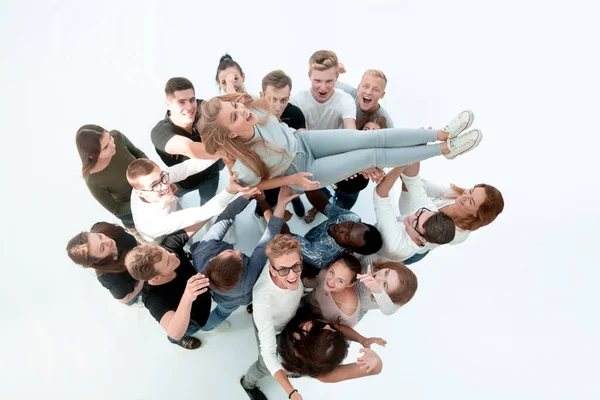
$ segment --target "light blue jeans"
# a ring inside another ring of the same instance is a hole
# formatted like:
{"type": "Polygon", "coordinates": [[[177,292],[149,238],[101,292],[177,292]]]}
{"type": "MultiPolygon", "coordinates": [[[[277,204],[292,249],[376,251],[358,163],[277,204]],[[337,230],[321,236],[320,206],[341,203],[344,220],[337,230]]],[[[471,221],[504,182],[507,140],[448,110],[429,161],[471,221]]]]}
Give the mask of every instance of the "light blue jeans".
{"type": "MultiPolygon", "coordinates": [[[[312,181],[319,181],[322,187],[326,187],[344,179],[364,169],[375,167],[392,167],[408,165],[442,154],[440,144],[424,145],[437,140],[437,131],[425,129],[399,129],[393,128],[373,131],[343,130],[325,130],[297,131],[298,151],[292,164],[284,175],[290,175],[300,172],[312,172],[312,181]]],[[[294,185],[294,189],[303,191],[300,187],[294,185]]]]}
{"type": "Polygon", "coordinates": [[[202,329],[200,330],[204,331],[210,331],[219,325],[233,313],[239,306],[235,305],[236,306],[224,306],[217,303],[217,306],[212,310],[206,323],[202,329]]]}

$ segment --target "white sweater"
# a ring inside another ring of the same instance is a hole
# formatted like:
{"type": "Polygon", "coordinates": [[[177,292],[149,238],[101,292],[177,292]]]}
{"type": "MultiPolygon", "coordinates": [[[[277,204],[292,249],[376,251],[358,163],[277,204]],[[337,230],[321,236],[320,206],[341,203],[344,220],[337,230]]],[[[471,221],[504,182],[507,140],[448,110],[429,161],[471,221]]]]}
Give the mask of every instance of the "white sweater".
{"type": "MultiPolygon", "coordinates": [[[[373,190],[373,200],[377,223],[376,225],[382,236],[383,242],[382,248],[377,254],[381,257],[396,261],[403,261],[418,253],[423,253],[428,250],[421,246],[417,245],[407,233],[403,221],[397,221],[395,211],[390,196],[383,198],[378,195],[376,189],[373,190]]],[[[419,176],[413,177],[409,177],[401,175],[408,189],[407,195],[409,200],[414,206],[415,210],[424,206],[434,212],[438,210],[427,195],[421,183],[419,176]]]]}
{"type": "MultiPolygon", "coordinates": [[[[171,233],[212,217],[222,212],[229,202],[234,196],[224,190],[204,205],[183,210],[179,202],[175,196],[153,203],[143,201],[137,194],[134,189],[131,194],[131,209],[136,228],[145,240],[151,243],[160,243],[164,237],[171,233]]],[[[211,166],[216,160],[190,159],[168,168],[171,183],[178,182],[211,166]]]]}
{"type": "Polygon", "coordinates": [[[299,287],[295,290],[283,289],[278,287],[273,281],[269,272],[269,263],[267,263],[253,288],[253,318],[257,329],[260,346],[260,353],[269,371],[274,375],[278,370],[283,369],[277,355],[276,335],[280,334],[289,321],[294,317],[302,297],[304,288],[299,276],[299,287]]]}
{"type": "MultiPolygon", "coordinates": [[[[440,210],[449,205],[454,203],[454,199],[447,199],[443,197],[453,192],[450,186],[438,184],[432,182],[424,179],[420,179],[420,185],[425,191],[427,196],[437,211],[440,210]]],[[[402,192],[399,199],[399,209],[401,216],[397,218],[402,221],[404,216],[414,214],[419,207],[415,205],[411,195],[407,192],[402,192]]],[[[464,242],[467,238],[471,231],[467,230],[463,230],[457,227],[456,229],[455,238],[448,244],[455,245],[464,242]]],[[[410,178],[403,175],[402,177],[403,181],[407,178],[410,182],[405,181],[408,190],[411,190],[409,186],[410,184],[413,188],[416,183],[410,178]]],[[[440,245],[428,243],[424,248],[427,251],[439,246],[440,245]]]]}

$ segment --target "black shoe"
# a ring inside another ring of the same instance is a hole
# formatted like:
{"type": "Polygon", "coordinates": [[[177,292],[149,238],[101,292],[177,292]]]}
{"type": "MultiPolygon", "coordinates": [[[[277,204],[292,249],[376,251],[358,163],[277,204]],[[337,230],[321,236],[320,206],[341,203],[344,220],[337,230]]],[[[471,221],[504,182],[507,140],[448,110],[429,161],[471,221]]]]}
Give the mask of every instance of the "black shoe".
{"type": "Polygon", "coordinates": [[[292,200],[292,204],[294,212],[298,217],[303,217],[305,214],[305,208],[301,199],[300,198],[296,198],[292,200]]]}
{"type": "Polygon", "coordinates": [[[251,315],[252,315],[253,311],[253,307],[251,302],[246,308],[246,312],[251,315]]]}
{"type": "Polygon", "coordinates": [[[201,346],[202,342],[198,339],[190,336],[190,337],[185,338],[176,344],[181,347],[188,350],[193,350],[197,349],[201,346]]]}
{"type": "Polygon", "coordinates": [[[240,383],[242,387],[248,395],[250,399],[255,400],[268,400],[267,398],[261,390],[256,386],[254,388],[250,389],[245,388],[243,384],[244,380],[244,379],[243,375],[240,379],[240,383]]]}

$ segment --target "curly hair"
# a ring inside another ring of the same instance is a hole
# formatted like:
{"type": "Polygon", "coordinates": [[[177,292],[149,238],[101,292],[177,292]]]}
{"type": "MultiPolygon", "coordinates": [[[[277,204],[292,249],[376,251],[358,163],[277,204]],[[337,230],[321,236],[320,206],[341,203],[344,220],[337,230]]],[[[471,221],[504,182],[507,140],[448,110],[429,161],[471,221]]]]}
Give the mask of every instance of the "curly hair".
{"type": "Polygon", "coordinates": [[[155,268],[155,264],[159,263],[162,260],[163,254],[159,245],[140,245],[129,252],[125,258],[125,264],[132,277],[138,280],[148,281],[159,275],[155,268]]]}

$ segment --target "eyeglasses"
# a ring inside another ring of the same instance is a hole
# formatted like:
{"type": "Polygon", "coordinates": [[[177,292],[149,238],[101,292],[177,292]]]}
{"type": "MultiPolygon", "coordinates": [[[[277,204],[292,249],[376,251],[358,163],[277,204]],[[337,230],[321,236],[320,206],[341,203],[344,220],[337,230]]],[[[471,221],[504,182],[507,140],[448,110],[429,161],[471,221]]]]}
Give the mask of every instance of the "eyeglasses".
{"type": "Polygon", "coordinates": [[[272,263],[271,264],[271,265],[275,271],[277,271],[278,275],[281,276],[285,276],[289,275],[291,269],[293,272],[298,273],[302,272],[303,268],[303,264],[304,263],[300,262],[290,267],[285,267],[278,269],[274,267],[272,263]]]}
{"type": "Polygon", "coordinates": [[[170,181],[169,174],[169,172],[161,171],[159,181],[152,184],[149,189],[139,189],[139,191],[158,192],[162,191],[162,185],[168,185],[170,181]]]}
{"type": "Polygon", "coordinates": [[[422,214],[426,211],[430,212],[431,211],[427,208],[423,207],[416,211],[416,218],[413,224],[412,223],[412,228],[422,237],[425,239],[426,239],[423,234],[418,229],[419,224],[419,220],[422,214]]]}

